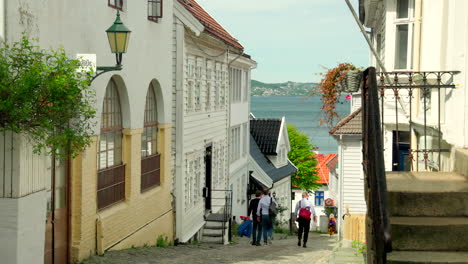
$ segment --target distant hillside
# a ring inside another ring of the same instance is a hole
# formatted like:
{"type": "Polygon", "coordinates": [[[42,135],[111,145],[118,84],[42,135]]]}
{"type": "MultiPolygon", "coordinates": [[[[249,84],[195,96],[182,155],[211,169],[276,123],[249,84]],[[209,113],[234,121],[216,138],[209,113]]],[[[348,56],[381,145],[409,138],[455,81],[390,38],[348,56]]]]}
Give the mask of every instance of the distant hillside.
{"type": "Polygon", "coordinates": [[[254,96],[301,96],[308,95],[314,90],[317,85],[316,83],[304,83],[294,82],[290,81],[282,83],[265,83],[255,80],[251,80],[251,95],[254,96]]]}

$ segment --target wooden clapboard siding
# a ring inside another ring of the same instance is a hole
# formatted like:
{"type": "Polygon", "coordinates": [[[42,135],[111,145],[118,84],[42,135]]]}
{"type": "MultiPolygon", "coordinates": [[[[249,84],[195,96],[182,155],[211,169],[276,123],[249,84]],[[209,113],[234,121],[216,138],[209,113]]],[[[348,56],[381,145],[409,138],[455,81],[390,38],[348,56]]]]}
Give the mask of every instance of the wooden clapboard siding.
{"type": "Polygon", "coordinates": [[[339,164],[343,167],[343,175],[339,175],[343,178],[343,205],[349,205],[351,215],[352,213],[366,213],[366,205],[364,195],[364,179],[362,165],[362,149],[360,139],[360,137],[345,137],[343,140],[343,149],[342,158],[343,164],[339,164]]]}
{"type": "Polygon", "coordinates": [[[45,189],[48,184],[50,185],[51,178],[50,163],[50,158],[44,155],[33,154],[33,145],[26,136],[6,132],[0,134],[0,197],[9,198],[16,198],[25,196],[45,189]]]}

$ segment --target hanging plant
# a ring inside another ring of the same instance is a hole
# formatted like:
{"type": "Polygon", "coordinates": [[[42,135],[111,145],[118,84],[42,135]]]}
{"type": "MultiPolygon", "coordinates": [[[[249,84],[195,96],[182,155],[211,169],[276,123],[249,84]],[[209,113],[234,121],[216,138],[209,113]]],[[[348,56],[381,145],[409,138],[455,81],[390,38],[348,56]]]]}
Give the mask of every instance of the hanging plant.
{"type": "Polygon", "coordinates": [[[320,125],[326,124],[327,126],[332,127],[335,122],[335,118],[337,121],[340,117],[336,110],[336,105],[339,103],[344,103],[341,101],[341,94],[343,91],[343,82],[345,82],[348,71],[353,70],[358,70],[355,66],[349,63],[341,63],[336,67],[328,70],[322,79],[318,84],[319,93],[321,97],[322,105],[322,116],[320,119],[320,125]]]}
{"type": "Polygon", "coordinates": [[[64,159],[70,156],[75,156],[91,143],[93,132],[91,120],[95,118],[95,92],[89,85],[92,71],[79,70],[81,66],[80,61],[67,57],[63,49],[51,50],[45,50],[40,48],[24,34],[21,40],[10,45],[2,43],[0,47],[0,133],[11,132],[24,134],[29,137],[36,153],[45,153],[55,156],[60,159],[64,159]]]}

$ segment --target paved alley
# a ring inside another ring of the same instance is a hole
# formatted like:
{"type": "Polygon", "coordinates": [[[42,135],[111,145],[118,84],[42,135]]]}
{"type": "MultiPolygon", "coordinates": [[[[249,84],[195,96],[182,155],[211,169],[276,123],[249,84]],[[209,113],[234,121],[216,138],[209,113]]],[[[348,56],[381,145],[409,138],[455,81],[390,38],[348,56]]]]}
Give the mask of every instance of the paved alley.
{"type": "Polygon", "coordinates": [[[107,252],[103,257],[95,256],[83,262],[83,264],[102,264],[106,263],[119,264],[133,263],[138,264],[150,264],[154,263],[181,264],[185,263],[196,264],[207,264],[216,263],[237,264],[290,263],[299,264],[301,263],[328,264],[337,239],[328,237],[328,235],[320,235],[316,233],[311,233],[309,239],[308,248],[298,247],[296,237],[289,237],[286,239],[274,239],[272,245],[256,247],[249,244],[250,240],[246,238],[236,238],[238,243],[225,246],[213,244],[181,245],[174,247],[165,248],[151,247],[107,252]]]}

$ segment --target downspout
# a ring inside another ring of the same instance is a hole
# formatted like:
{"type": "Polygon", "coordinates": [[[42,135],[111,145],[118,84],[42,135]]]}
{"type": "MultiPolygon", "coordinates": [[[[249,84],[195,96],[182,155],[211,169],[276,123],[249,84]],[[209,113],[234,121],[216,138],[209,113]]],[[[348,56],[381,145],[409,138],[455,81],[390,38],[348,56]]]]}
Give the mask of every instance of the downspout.
{"type": "MultiPolygon", "coordinates": [[[[422,27],[422,0],[415,0],[415,11],[414,26],[413,49],[413,67],[414,71],[419,72],[421,69],[421,35],[422,27]]],[[[414,105],[413,109],[415,109],[413,114],[412,119],[418,115],[419,109],[419,100],[413,100],[414,105]]],[[[411,146],[417,146],[417,139],[416,134],[410,131],[411,146]]],[[[416,168],[416,171],[419,171],[417,159],[418,154],[416,152],[416,161],[413,160],[413,168],[416,168]]],[[[420,89],[414,89],[414,98],[420,98],[420,89]]]]}
{"type": "Polygon", "coordinates": [[[343,163],[343,144],[342,135],[340,135],[339,142],[339,170],[340,174],[339,175],[339,195],[340,193],[339,202],[340,207],[339,205],[340,214],[338,218],[339,222],[340,222],[339,227],[338,233],[340,239],[343,239],[343,220],[342,216],[344,215],[344,210],[343,187],[344,182],[343,163]]]}
{"type": "Polygon", "coordinates": [[[175,191],[176,189],[175,198],[175,208],[174,212],[175,216],[175,225],[174,229],[175,235],[174,237],[180,239],[177,228],[182,226],[182,215],[183,193],[181,190],[182,186],[180,183],[182,178],[183,148],[183,122],[184,116],[183,103],[183,78],[184,56],[183,51],[184,31],[183,24],[176,22],[176,72],[174,78],[175,78],[176,100],[176,135],[174,144],[176,145],[175,162],[175,191]]]}

